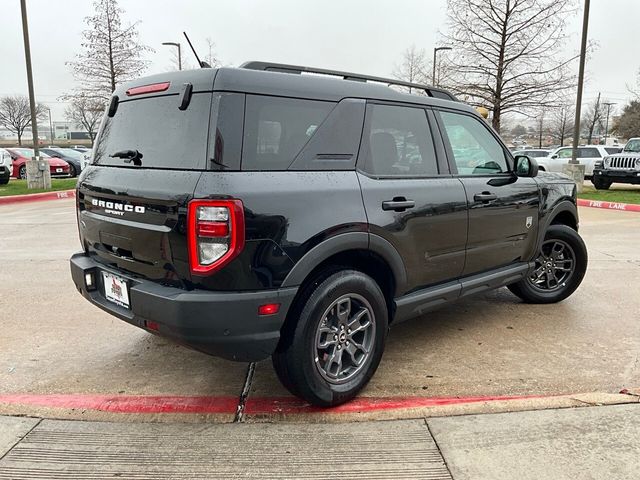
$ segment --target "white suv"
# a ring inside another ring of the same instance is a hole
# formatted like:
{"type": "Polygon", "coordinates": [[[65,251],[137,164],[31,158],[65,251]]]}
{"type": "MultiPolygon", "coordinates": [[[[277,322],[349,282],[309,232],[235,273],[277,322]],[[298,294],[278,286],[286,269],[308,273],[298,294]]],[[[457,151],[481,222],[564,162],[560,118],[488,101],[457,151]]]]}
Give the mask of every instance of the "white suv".
{"type": "Polygon", "coordinates": [[[8,151],[0,148],[0,185],[9,183],[8,182],[13,173],[13,164],[12,159],[8,151]]]}
{"type": "MultiPolygon", "coordinates": [[[[602,160],[603,157],[620,152],[622,148],[618,147],[597,145],[588,145],[578,147],[578,157],[577,159],[579,163],[585,165],[585,177],[591,177],[593,174],[593,170],[596,162],[602,160]]],[[[564,165],[568,164],[572,157],[572,146],[560,147],[551,152],[550,156],[536,159],[539,166],[540,170],[554,172],[562,173],[564,165]]]]}

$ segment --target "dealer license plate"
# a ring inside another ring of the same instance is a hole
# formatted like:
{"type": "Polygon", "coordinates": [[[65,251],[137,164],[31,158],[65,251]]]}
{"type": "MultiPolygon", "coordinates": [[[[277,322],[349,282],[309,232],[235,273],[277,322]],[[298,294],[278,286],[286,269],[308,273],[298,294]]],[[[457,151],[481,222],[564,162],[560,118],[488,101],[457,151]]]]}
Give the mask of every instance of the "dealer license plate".
{"type": "Polygon", "coordinates": [[[106,272],[102,272],[105,295],[106,299],[122,307],[130,308],[127,284],[127,281],[117,276],[106,272]]]}

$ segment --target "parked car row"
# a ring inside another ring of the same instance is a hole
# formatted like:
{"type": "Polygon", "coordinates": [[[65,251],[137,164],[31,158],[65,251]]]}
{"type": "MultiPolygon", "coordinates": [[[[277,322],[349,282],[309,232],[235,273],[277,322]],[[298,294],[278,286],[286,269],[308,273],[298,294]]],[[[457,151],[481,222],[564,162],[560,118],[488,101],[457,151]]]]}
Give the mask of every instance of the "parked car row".
{"type": "MultiPolygon", "coordinates": [[[[520,155],[526,155],[532,158],[536,158],[540,171],[545,171],[562,173],[564,165],[568,164],[572,157],[573,146],[564,146],[553,149],[535,149],[531,148],[521,149],[517,149],[515,152],[520,155]]],[[[585,166],[585,178],[592,179],[594,172],[594,167],[607,156],[616,154],[621,152],[622,148],[615,146],[593,145],[578,146],[577,161],[585,166]]]]}
{"type": "MultiPolygon", "coordinates": [[[[39,148],[40,158],[48,162],[51,176],[54,177],[77,177],[88,162],[90,151],[86,147],[65,148],[52,146],[39,148]]],[[[27,171],[26,162],[35,155],[32,148],[17,147],[13,148],[0,149],[0,184],[6,184],[11,177],[19,179],[27,179],[27,171]]]]}

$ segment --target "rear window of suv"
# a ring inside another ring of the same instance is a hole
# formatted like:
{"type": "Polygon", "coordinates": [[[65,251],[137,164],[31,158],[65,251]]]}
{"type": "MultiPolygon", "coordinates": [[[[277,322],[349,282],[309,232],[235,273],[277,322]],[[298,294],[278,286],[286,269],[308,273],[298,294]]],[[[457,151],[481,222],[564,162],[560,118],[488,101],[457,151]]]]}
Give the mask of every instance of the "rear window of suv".
{"type": "Polygon", "coordinates": [[[142,155],[142,168],[205,169],[206,165],[207,138],[212,97],[212,93],[194,93],[186,110],[179,110],[180,97],[176,95],[158,96],[120,102],[114,117],[105,117],[95,152],[94,163],[101,165],[122,166],[132,166],[132,163],[126,163],[124,159],[111,157],[114,153],[126,150],[138,150],[142,155]]]}
{"type": "Polygon", "coordinates": [[[272,171],[287,170],[306,143],[336,105],[332,102],[251,95],[247,95],[246,102],[242,164],[242,170],[267,170],[272,171]]]}

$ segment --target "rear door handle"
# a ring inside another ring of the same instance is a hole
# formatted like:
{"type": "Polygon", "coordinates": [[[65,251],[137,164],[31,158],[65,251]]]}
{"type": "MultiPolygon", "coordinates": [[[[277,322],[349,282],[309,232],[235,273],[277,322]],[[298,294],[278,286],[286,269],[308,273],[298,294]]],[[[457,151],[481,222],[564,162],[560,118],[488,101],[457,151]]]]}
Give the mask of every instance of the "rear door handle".
{"type": "Polygon", "coordinates": [[[477,202],[487,202],[492,201],[497,199],[497,195],[489,192],[481,192],[483,193],[475,194],[473,199],[477,202]]]}
{"type": "Polygon", "coordinates": [[[411,200],[408,200],[404,197],[394,197],[394,200],[382,201],[382,209],[385,211],[392,211],[390,210],[401,212],[411,208],[415,207],[415,201],[411,200]]]}

